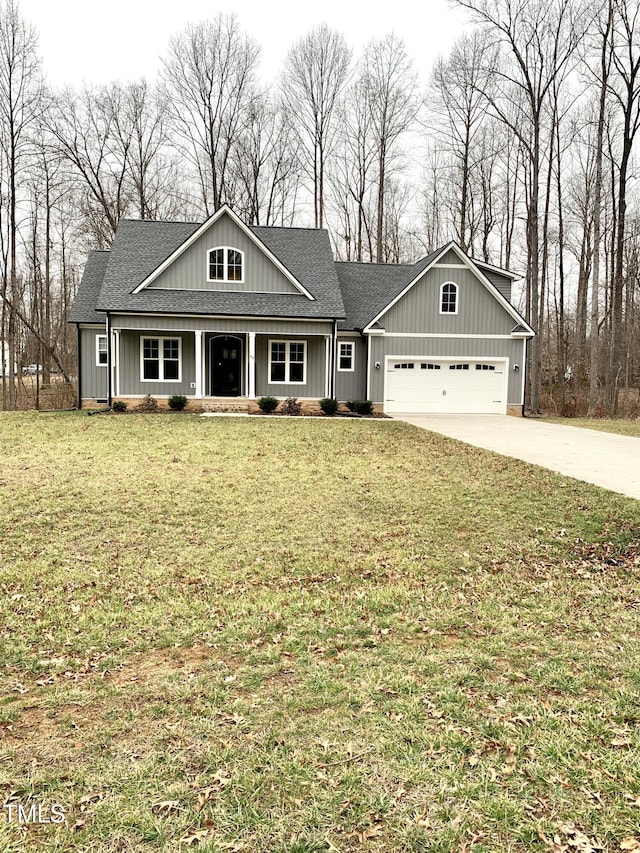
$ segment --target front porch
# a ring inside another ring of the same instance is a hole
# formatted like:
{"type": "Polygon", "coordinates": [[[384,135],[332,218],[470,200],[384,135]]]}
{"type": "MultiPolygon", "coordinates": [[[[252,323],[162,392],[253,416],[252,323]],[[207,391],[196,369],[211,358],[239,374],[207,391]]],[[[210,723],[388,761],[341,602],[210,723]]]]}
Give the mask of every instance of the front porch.
{"type": "Polygon", "coordinates": [[[242,408],[241,402],[254,401],[263,396],[288,397],[316,400],[333,395],[334,338],[332,334],[303,334],[297,330],[265,332],[198,329],[191,331],[169,331],[165,329],[129,329],[112,327],[110,353],[111,384],[110,395],[114,399],[137,399],[149,395],[160,400],[179,394],[201,403],[204,408],[223,406],[229,411],[233,400],[242,408]]]}

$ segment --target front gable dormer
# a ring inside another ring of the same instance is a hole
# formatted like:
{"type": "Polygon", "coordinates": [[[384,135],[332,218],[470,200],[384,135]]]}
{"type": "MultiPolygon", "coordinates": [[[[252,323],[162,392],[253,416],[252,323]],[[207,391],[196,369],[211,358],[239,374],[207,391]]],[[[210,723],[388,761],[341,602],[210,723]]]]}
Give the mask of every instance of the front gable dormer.
{"type": "Polygon", "coordinates": [[[312,296],[301,283],[251,230],[228,207],[223,206],[174,251],[149,275],[133,290],[134,294],[147,289],[156,290],[286,294],[312,300],[312,296]]]}

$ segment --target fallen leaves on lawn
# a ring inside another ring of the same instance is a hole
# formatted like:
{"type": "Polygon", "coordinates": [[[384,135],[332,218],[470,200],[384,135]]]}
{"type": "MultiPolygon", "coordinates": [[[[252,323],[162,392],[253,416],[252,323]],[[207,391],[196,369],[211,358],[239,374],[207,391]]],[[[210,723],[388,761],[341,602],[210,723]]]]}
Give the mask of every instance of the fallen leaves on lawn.
{"type": "Polygon", "coordinates": [[[175,800],[165,800],[163,801],[158,801],[152,805],[152,813],[160,815],[166,815],[175,812],[183,811],[179,801],[175,800]]]}
{"type": "Polygon", "coordinates": [[[549,853],[605,853],[606,849],[602,842],[596,837],[590,838],[572,823],[565,823],[560,826],[551,840],[539,831],[539,836],[546,846],[549,853]]]}
{"type": "Polygon", "coordinates": [[[227,850],[231,853],[241,853],[246,847],[246,843],[239,841],[223,841],[219,840],[220,831],[216,827],[211,821],[206,821],[204,827],[193,828],[189,829],[180,839],[180,843],[191,847],[195,847],[207,843],[216,837],[216,848],[223,850],[227,850]]]}
{"type": "Polygon", "coordinates": [[[229,785],[231,781],[231,777],[226,775],[224,771],[218,770],[214,776],[211,784],[200,789],[199,788],[197,800],[194,806],[195,812],[200,812],[206,803],[211,800],[222,790],[229,785]]]}
{"type": "Polygon", "coordinates": [[[103,799],[105,795],[105,791],[94,791],[84,796],[77,801],[76,805],[82,813],[91,805],[98,802],[103,799]]]}
{"type": "Polygon", "coordinates": [[[629,837],[622,840],[620,844],[620,851],[629,851],[629,853],[640,853],[640,838],[629,837]]]}

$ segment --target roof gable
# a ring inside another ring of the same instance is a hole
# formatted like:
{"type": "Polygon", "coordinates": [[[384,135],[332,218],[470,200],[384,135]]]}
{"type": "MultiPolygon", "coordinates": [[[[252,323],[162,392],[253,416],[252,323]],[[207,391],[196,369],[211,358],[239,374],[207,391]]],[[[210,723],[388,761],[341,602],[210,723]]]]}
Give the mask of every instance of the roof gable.
{"type": "Polygon", "coordinates": [[[242,292],[274,292],[304,295],[309,300],[315,299],[304,286],[270,250],[265,244],[228,206],[224,205],[191,234],[155,269],[132,291],[136,294],[149,287],[176,290],[192,290],[242,292]],[[207,256],[209,248],[232,247],[242,251],[244,258],[243,282],[208,282],[207,256]],[[266,259],[257,272],[246,264],[250,257],[253,261],[266,259]]]}
{"type": "Polygon", "coordinates": [[[400,292],[396,293],[388,302],[370,321],[363,330],[369,332],[375,323],[379,324],[383,317],[420,282],[429,270],[439,265],[445,267],[450,265],[464,267],[474,274],[480,282],[515,322],[527,330],[530,335],[536,334],[526,321],[482,271],[462,250],[455,242],[451,241],[414,265],[408,280],[400,292]]]}

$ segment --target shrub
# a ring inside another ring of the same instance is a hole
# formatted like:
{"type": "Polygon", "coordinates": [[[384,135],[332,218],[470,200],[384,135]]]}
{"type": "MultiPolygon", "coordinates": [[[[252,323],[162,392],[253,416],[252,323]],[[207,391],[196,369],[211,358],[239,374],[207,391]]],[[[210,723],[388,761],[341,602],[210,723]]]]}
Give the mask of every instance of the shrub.
{"type": "Polygon", "coordinates": [[[146,413],[150,413],[158,411],[158,404],[156,400],[148,393],[140,402],[135,408],[136,412],[146,413]]]}
{"type": "Polygon", "coordinates": [[[169,406],[172,410],[181,411],[184,409],[187,404],[187,397],[183,395],[174,395],[169,398],[168,403],[169,406]]]}
{"type": "Polygon", "coordinates": [[[355,410],[356,404],[360,401],[347,401],[346,403],[346,407],[347,407],[349,411],[354,412],[355,410]]]}
{"type": "Polygon", "coordinates": [[[268,396],[263,396],[258,401],[258,405],[263,413],[271,413],[277,408],[278,404],[278,400],[274,397],[268,396]]]}
{"type": "Polygon", "coordinates": [[[297,416],[301,414],[301,405],[295,397],[289,397],[283,402],[281,409],[281,413],[286,415],[293,416],[297,416]]]}
{"type": "Polygon", "coordinates": [[[125,412],[127,408],[126,402],[119,400],[115,400],[112,405],[112,410],[115,412],[125,412]]]}
{"type": "Polygon", "coordinates": [[[320,408],[325,415],[331,416],[335,415],[338,409],[338,400],[331,398],[322,398],[319,403],[320,408]]]}
{"type": "Polygon", "coordinates": [[[371,400],[359,400],[354,402],[354,409],[355,413],[362,415],[371,415],[373,411],[373,406],[371,400]]]}

